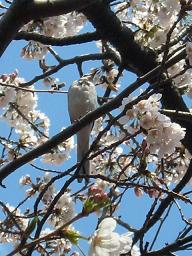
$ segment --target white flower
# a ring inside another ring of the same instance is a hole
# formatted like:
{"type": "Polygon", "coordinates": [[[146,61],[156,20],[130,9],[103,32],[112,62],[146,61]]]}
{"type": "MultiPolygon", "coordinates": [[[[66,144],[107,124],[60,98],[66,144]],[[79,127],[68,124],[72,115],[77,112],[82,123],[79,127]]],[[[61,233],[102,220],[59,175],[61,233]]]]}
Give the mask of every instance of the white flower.
{"type": "MultiPolygon", "coordinates": [[[[68,240],[64,238],[60,238],[62,239],[57,239],[53,240],[51,244],[49,244],[50,248],[54,251],[54,255],[65,255],[67,250],[68,253],[71,249],[71,245],[72,246],[69,240],[68,240]]],[[[45,228],[41,233],[41,237],[43,237],[53,232],[55,230],[53,230],[49,228],[45,228]]],[[[41,256],[44,252],[44,251],[43,249],[41,256]]]]}
{"type": "Polygon", "coordinates": [[[71,137],[67,139],[67,140],[60,144],[51,151],[51,153],[45,154],[43,157],[42,161],[45,163],[56,165],[59,165],[64,164],[62,163],[70,158],[70,153],[71,151],[74,147],[74,139],[75,138],[71,137]]]}
{"type": "Polygon", "coordinates": [[[49,220],[51,225],[56,226],[63,225],[63,224],[68,222],[74,217],[75,211],[74,207],[74,203],[71,197],[70,193],[65,192],[60,198],[56,204],[52,215],[51,216],[49,220]]]}
{"type": "Polygon", "coordinates": [[[106,218],[100,223],[98,228],[95,232],[91,239],[91,244],[89,252],[89,256],[95,255],[96,256],[110,256],[112,252],[113,253],[116,252],[119,247],[120,247],[120,243],[119,239],[120,237],[118,233],[113,232],[116,226],[116,222],[114,219],[110,218],[106,218]]]}
{"type": "Polygon", "coordinates": [[[186,51],[189,62],[190,65],[192,65],[192,42],[187,42],[186,45],[186,51]]]}
{"type": "Polygon", "coordinates": [[[111,144],[116,142],[118,141],[118,137],[114,135],[113,135],[111,131],[108,131],[105,133],[105,137],[101,138],[100,140],[100,144],[107,146],[111,145],[111,144]]]}
{"type": "Polygon", "coordinates": [[[142,116],[140,120],[140,123],[141,127],[142,127],[147,130],[148,129],[150,129],[152,127],[153,123],[153,117],[151,112],[146,112],[145,115],[142,116]]]}
{"type": "Polygon", "coordinates": [[[14,100],[15,94],[15,90],[12,88],[8,88],[1,86],[0,87],[0,107],[5,107],[10,101],[14,100]]]}
{"type": "Polygon", "coordinates": [[[29,174],[26,175],[21,177],[19,181],[19,184],[24,186],[25,185],[30,185],[31,183],[31,179],[29,174]]]}
{"type": "Polygon", "coordinates": [[[139,249],[136,245],[132,246],[132,241],[131,232],[127,232],[129,233],[122,234],[120,237],[120,253],[123,254],[121,253],[126,253],[130,251],[131,249],[131,256],[139,256],[140,254],[139,249]]]}
{"type": "MultiPolygon", "coordinates": [[[[122,253],[130,251],[132,247],[132,240],[130,234],[130,233],[122,235],[119,234],[115,232],[112,232],[115,230],[116,226],[116,222],[113,218],[109,217],[110,218],[106,218],[99,224],[98,228],[93,235],[90,240],[90,243],[89,256],[118,256],[122,253]]],[[[133,253],[137,251],[135,246],[132,251],[133,253]]],[[[131,254],[135,256],[139,255],[139,253],[138,253],[136,254],[131,254]]]]}
{"type": "Polygon", "coordinates": [[[94,121],[94,125],[92,131],[91,130],[91,135],[92,135],[96,136],[103,128],[103,117],[99,118],[98,119],[94,121]]]}

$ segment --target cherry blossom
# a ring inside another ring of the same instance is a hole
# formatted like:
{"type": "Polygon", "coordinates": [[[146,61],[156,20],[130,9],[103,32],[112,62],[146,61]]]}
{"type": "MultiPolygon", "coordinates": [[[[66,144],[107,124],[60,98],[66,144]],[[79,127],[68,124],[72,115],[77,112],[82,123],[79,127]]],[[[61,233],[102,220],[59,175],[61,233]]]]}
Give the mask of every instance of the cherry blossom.
{"type": "Polygon", "coordinates": [[[189,63],[192,67],[192,42],[190,42],[188,41],[186,45],[186,51],[189,62],[189,63]]]}
{"type": "Polygon", "coordinates": [[[51,216],[49,220],[51,225],[52,225],[55,227],[56,227],[60,225],[64,225],[62,224],[69,222],[74,216],[75,212],[74,207],[74,203],[71,197],[70,193],[64,193],[60,198],[55,206],[55,207],[51,216]]]}
{"type": "Polygon", "coordinates": [[[74,139],[75,138],[71,137],[59,145],[59,146],[52,150],[52,152],[44,155],[42,161],[49,164],[60,165],[65,161],[69,159],[70,157],[70,153],[71,151],[74,147],[74,139]]]}
{"type": "MultiPolygon", "coordinates": [[[[83,27],[86,21],[86,17],[82,14],[80,13],[72,12],[67,14],[63,15],[46,18],[41,21],[34,21],[30,22],[23,27],[22,30],[25,31],[31,32],[35,32],[39,34],[45,35],[49,37],[61,38],[64,36],[72,36],[78,33],[83,27]]],[[[47,46],[35,41],[31,41],[22,49],[21,54],[22,57],[30,60],[33,59],[43,59],[45,56],[48,50],[47,51],[47,46]]]]}
{"type": "MultiPolygon", "coordinates": [[[[127,123],[135,117],[137,117],[141,128],[145,129],[144,135],[148,144],[149,149],[151,154],[156,154],[160,157],[163,157],[164,155],[174,153],[176,147],[180,147],[180,141],[184,138],[185,134],[185,129],[180,126],[180,125],[176,123],[172,123],[170,118],[160,113],[159,114],[160,108],[160,100],[161,96],[162,95],[159,94],[150,96],[147,100],[142,100],[132,107],[134,108],[131,110],[134,114],[131,115],[129,114],[119,120],[129,132],[128,124],[127,123]],[[129,120],[128,115],[130,118],[129,120]]],[[[130,102],[123,100],[122,107],[126,107],[125,102],[130,102]]]]}
{"type": "Polygon", "coordinates": [[[112,218],[106,218],[99,224],[98,228],[92,236],[90,240],[90,243],[89,256],[118,256],[122,253],[126,253],[132,251],[131,255],[135,256],[139,256],[140,255],[137,251],[136,247],[135,245],[132,249],[132,240],[129,233],[127,234],[120,235],[114,231],[116,227],[116,221],[112,218]]]}

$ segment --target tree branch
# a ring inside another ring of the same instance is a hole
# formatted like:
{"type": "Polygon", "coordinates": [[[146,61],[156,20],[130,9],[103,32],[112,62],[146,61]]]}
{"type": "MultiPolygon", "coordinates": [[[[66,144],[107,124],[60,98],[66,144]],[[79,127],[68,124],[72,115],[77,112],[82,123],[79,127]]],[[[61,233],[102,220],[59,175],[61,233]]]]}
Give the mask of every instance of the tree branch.
{"type": "Polygon", "coordinates": [[[186,244],[192,241],[192,234],[191,236],[185,237],[186,238],[176,240],[174,243],[170,244],[159,250],[155,251],[149,252],[143,255],[144,256],[157,256],[166,255],[171,252],[178,251],[179,251],[181,246],[186,244]]]}
{"type": "MultiPolygon", "coordinates": [[[[43,144],[39,146],[22,156],[18,158],[4,166],[0,170],[0,183],[2,186],[2,181],[13,172],[20,167],[27,163],[44,154],[48,152],[53,148],[75,134],[81,129],[89,123],[95,120],[100,117],[106,113],[111,111],[117,108],[121,105],[123,98],[127,97],[144,83],[158,75],[158,71],[160,70],[160,66],[157,66],[156,68],[149,72],[144,76],[137,79],[137,81],[133,83],[129,86],[113,99],[107,103],[93,111],[89,113],[78,121],[78,123],[76,123],[63,130],[63,131],[54,136],[49,140],[43,144]]],[[[182,59],[184,52],[182,52],[168,61],[165,65],[165,68],[167,68],[174,63],[173,62],[177,63],[178,59],[182,59]]],[[[133,101],[131,106],[137,102],[133,101]]]]}
{"type": "Polygon", "coordinates": [[[71,36],[63,38],[58,38],[50,37],[36,33],[21,31],[22,32],[18,32],[14,39],[17,40],[24,40],[29,41],[31,40],[39,42],[46,45],[59,46],[63,46],[75,44],[80,44],[89,42],[101,39],[101,38],[100,34],[95,31],[96,32],[82,34],[74,36],[71,36]]]}
{"type": "Polygon", "coordinates": [[[20,84],[21,87],[31,86],[32,85],[38,81],[53,74],[57,72],[62,68],[68,65],[81,63],[85,61],[101,60],[106,59],[112,59],[117,62],[119,62],[119,61],[113,53],[96,53],[94,54],[88,54],[80,56],[76,56],[70,59],[60,61],[60,63],[56,66],[47,71],[40,75],[35,76],[33,79],[25,83],[20,84]]]}
{"type": "Polygon", "coordinates": [[[43,1],[37,0],[15,0],[7,11],[3,16],[0,21],[0,57],[2,55],[9,44],[16,36],[17,33],[22,26],[31,20],[63,14],[73,11],[78,11],[83,8],[87,7],[95,2],[98,2],[98,0],[50,0],[52,1],[46,0],[41,0],[43,1]]]}

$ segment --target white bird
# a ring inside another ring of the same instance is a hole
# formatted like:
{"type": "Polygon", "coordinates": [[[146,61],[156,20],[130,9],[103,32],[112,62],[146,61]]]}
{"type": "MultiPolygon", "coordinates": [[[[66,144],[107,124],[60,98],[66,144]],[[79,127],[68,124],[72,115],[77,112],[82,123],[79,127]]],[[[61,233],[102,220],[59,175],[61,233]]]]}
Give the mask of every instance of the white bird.
{"type": "MultiPolygon", "coordinates": [[[[95,85],[93,82],[93,78],[95,74],[91,73],[93,74],[85,75],[78,80],[73,82],[72,86],[69,88],[68,95],[68,110],[71,122],[72,123],[73,123],[78,120],[84,116],[89,112],[95,110],[97,107],[97,94],[96,90],[95,85]]],[[[91,131],[93,126],[93,122],[86,126],[81,129],[77,134],[77,162],[81,162],[84,158],[89,149],[89,139],[91,131]]],[[[80,176],[81,175],[89,175],[90,173],[90,164],[89,160],[85,160],[82,166],[79,171],[80,176]]],[[[78,178],[78,182],[82,182],[82,178],[78,178]]]]}

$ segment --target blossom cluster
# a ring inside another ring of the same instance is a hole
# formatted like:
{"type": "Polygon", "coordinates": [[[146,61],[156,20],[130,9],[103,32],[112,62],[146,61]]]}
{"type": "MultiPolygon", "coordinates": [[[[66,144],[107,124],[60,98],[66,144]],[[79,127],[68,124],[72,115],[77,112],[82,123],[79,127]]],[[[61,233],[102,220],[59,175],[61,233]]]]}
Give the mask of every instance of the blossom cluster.
{"type": "Polygon", "coordinates": [[[70,137],[60,144],[53,149],[52,149],[50,153],[45,154],[42,158],[42,160],[45,164],[46,163],[54,165],[60,165],[65,161],[69,159],[70,157],[71,150],[75,147],[74,144],[74,138],[72,137],[70,137]]]}
{"type": "MultiPolygon", "coordinates": [[[[185,129],[180,126],[179,124],[172,122],[170,118],[165,115],[160,113],[160,102],[161,94],[154,94],[145,100],[141,100],[140,102],[133,106],[133,108],[126,111],[126,115],[120,118],[119,121],[124,127],[130,131],[130,121],[136,120],[139,122],[136,129],[142,129],[143,133],[146,138],[148,148],[151,154],[156,154],[161,158],[166,155],[174,153],[176,147],[180,147],[181,145],[180,141],[184,138],[185,134],[185,129]]],[[[122,102],[122,108],[124,109],[130,100],[131,99],[125,98],[122,102]]]]}
{"type": "MultiPolygon", "coordinates": [[[[148,1],[138,0],[139,1],[131,0],[129,6],[126,1],[124,3],[120,4],[116,7],[118,17],[128,26],[132,29],[136,29],[136,39],[141,42],[145,45],[149,45],[153,48],[157,47],[166,42],[167,34],[172,26],[177,21],[179,13],[181,9],[181,6],[178,0],[153,1],[153,0],[148,1]],[[126,8],[129,7],[129,10],[126,8]]],[[[173,32],[172,37],[173,39],[181,29],[181,23],[178,24],[176,28],[173,32]]]]}
{"type": "Polygon", "coordinates": [[[0,243],[14,243],[14,244],[19,242],[21,238],[21,234],[18,232],[17,227],[19,227],[21,232],[24,232],[26,229],[28,225],[28,220],[20,210],[19,208],[16,208],[7,203],[3,208],[3,212],[6,217],[10,216],[11,214],[12,218],[10,219],[7,218],[7,222],[0,220],[0,227],[2,231],[0,233],[0,243]],[[17,223],[17,225],[14,224],[17,223]],[[4,229],[4,233],[3,231],[4,229]]]}
{"type": "MultiPolygon", "coordinates": [[[[25,81],[24,79],[19,77],[17,71],[16,71],[9,75],[3,75],[0,77],[1,103],[2,112],[1,119],[7,122],[15,131],[19,136],[19,147],[23,148],[26,147],[32,147],[36,145],[44,142],[47,140],[49,133],[49,128],[50,122],[48,117],[37,109],[37,103],[38,99],[37,94],[33,92],[35,86],[30,86],[27,91],[18,86],[25,81]]],[[[10,153],[9,156],[11,159],[11,152],[14,151],[13,145],[7,143],[6,147],[10,153]]]]}
{"type": "MultiPolygon", "coordinates": [[[[186,150],[180,149],[180,150],[178,149],[175,153],[168,156],[167,157],[165,162],[164,160],[164,167],[163,165],[164,171],[164,180],[165,184],[169,186],[172,182],[177,183],[181,180],[186,172],[187,168],[188,169],[191,158],[191,154],[185,149],[186,150]]],[[[190,182],[191,184],[191,181],[190,182]]]]}
{"type": "MultiPolygon", "coordinates": [[[[32,21],[25,25],[22,29],[22,31],[33,32],[50,37],[59,38],[61,38],[75,35],[76,34],[82,29],[86,21],[86,20],[85,16],[81,13],[73,12],[62,15],[45,18],[39,21],[32,21]]],[[[27,46],[26,46],[22,49],[21,56],[27,59],[43,59],[47,52],[47,46],[35,41],[30,41],[27,46]]]]}
{"type": "MultiPolygon", "coordinates": [[[[48,173],[45,173],[44,177],[42,179],[38,179],[38,181],[34,184],[29,174],[21,177],[19,183],[23,186],[29,186],[30,188],[26,190],[26,192],[28,196],[32,196],[39,192],[43,191],[46,186],[46,190],[43,195],[42,201],[44,205],[44,211],[46,211],[54,198],[57,194],[57,192],[54,184],[52,184],[48,186],[47,185],[51,180],[52,176],[48,173]]],[[[69,192],[66,192],[60,197],[55,206],[53,212],[52,210],[51,216],[49,219],[49,223],[54,227],[60,226],[69,221],[73,218],[75,212],[74,209],[74,203],[69,192]]]]}
{"type": "MultiPolygon", "coordinates": [[[[37,247],[37,251],[42,254],[44,253],[46,247],[51,249],[50,255],[65,255],[71,252],[72,248],[72,244],[71,243],[68,239],[62,238],[58,239],[54,239],[50,241],[45,241],[43,245],[37,247]]],[[[51,234],[54,230],[55,229],[45,228],[41,233],[41,237],[47,236],[47,235],[51,234]]]]}
{"type": "MultiPolygon", "coordinates": [[[[153,1],[153,0],[148,1],[140,0],[132,0],[128,2],[126,1],[117,5],[115,10],[118,16],[125,26],[127,26],[134,31],[135,39],[140,43],[145,46],[150,47],[155,50],[159,49],[159,60],[162,60],[164,53],[164,49],[168,49],[169,55],[172,56],[176,53],[183,49],[184,43],[187,39],[185,35],[183,40],[179,40],[179,36],[187,30],[188,23],[187,16],[187,11],[186,7],[183,7],[181,1],[177,0],[153,1]],[[182,11],[182,8],[185,8],[185,11],[182,11]],[[168,43],[172,43],[171,47],[168,43]],[[175,28],[172,30],[173,26],[175,28]],[[176,41],[173,43],[171,42],[176,41]]],[[[173,78],[174,83],[176,87],[186,87],[186,92],[189,91],[188,96],[191,97],[191,80],[192,78],[191,71],[182,72],[186,64],[185,60],[180,61],[168,69],[168,76],[173,78]]],[[[189,64],[191,64],[191,44],[189,41],[186,45],[186,50],[189,60],[189,64]]]]}
{"type": "MultiPolygon", "coordinates": [[[[21,83],[25,82],[23,78],[19,77],[17,71],[16,71],[9,75],[5,74],[0,77],[0,106],[2,110],[1,119],[7,123],[10,127],[14,128],[15,133],[19,136],[19,142],[8,141],[2,142],[4,144],[7,151],[7,160],[11,160],[15,157],[20,154],[20,149],[31,148],[43,143],[49,138],[49,131],[50,121],[48,117],[43,113],[38,110],[38,98],[37,94],[34,90],[34,86],[29,86],[25,91],[25,88],[19,87],[21,83]]],[[[69,159],[71,150],[74,148],[73,136],[59,145],[55,148],[49,153],[44,155],[42,161],[50,164],[62,164],[65,160],[69,159]]]]}
{"type": "MultiPolygon", "coordinates": [[[[109,154],[107,151],[101,152],[103,153],[98,153],[96,157],[94,157],[91,161],[91,174],[97,174],[99,173],[105,175],[109,175],[114,178],[117,178],[118,174],[122,171],[117,161],[119,157],[123,152],[123,148],[120,146],[118,146],[114,148],[113,152],[109,154]]],[[[108,147],[119,140],[120,138],[120,134],[117,135],[113,134],[110,130],[103,135],[98,144],[98,149],[101,150],[108,147]]],[[[97,131],[98,133],[101,128],[97,127],[98,131],[97,131]]],[[[94,130],[94,137],[96,137],[96,134],[94,130]]]]}
{"type": "MultiPolygon", "coordinates": [[[[73,227],[72,225],[67,225],[68,222],[74,217],[75,213],[75,207],[74,202],[71,196],[70,192],[66,192],[62,195],[61,195],[54,207],[54,209],[50,212],[50,216],[48,220],[49,228],[47,226],[41,233],[41,237],[51,234],[54,230],[60,227],[65,224],[66,224],[66,228],[63,231],[66,238],[61,238],[53,241],[45,240],[44,247],[40,246],[37,248],[38,252],[43,252],[43,248],[50,247],[52,252],[62,256],[62,253],[67,253],[71,251],[72,245],[69,238],[66,237],[66,232],[72,234],[77,235],[78,233],[73,227]]],[[[27,196],[33,197],[43,191],[44,191],[43,195],[42,200],[41,212],[44,213],[48,211],[50,205],[57,194],[57,192],[54,183],[48,185],[52,178],[50,173],[45,173],[44,177],[38,179],[34,182],[29,174],[21,177],[19,182],[21,186],[30,187],[26,191],[27,196]]]]}
{"type": "MultiPolygon", "coordinates": [[[[183,149],[181,142],[185,135],[185,129],[178,124],[171,121],[169,117],[161,113],[161,94],[154,94],[147,99],[141,100],[130,109],[127,109],[127,104],[132,102],[135,98],[127,98],[123,99],[121,109],[125,114],[118,120],[116,128],[112,128],[108,131],[104,133],[97,145],[98,152],[96,152],[96,156],[91,161],[91,167],[92,174],[100,174],[116,180],[122,181],[131,180],[133,176],[139,185],[135,187],[135,194],[140,197],[143,193],[143,191],[151,197],[156,197],[161,198],[164,196],[161,192],[161,188],[169,186],[173,183],[178,183],[185,174],[190,162],[191,156],[187,151],[183,149]],[[142,188],[142,185],[146,185],[145,189],[142,188]],[[154,189],[154,183],[157,189],[154,189]],[[119,142],[122,140],[121,145],[119,142]]],[[[104,128],[104,122],[100,119],[96,121],[92,134],[96,137],[104,128]]],[[[104,187],[113,188],[106,181],[104,187]]]]}

